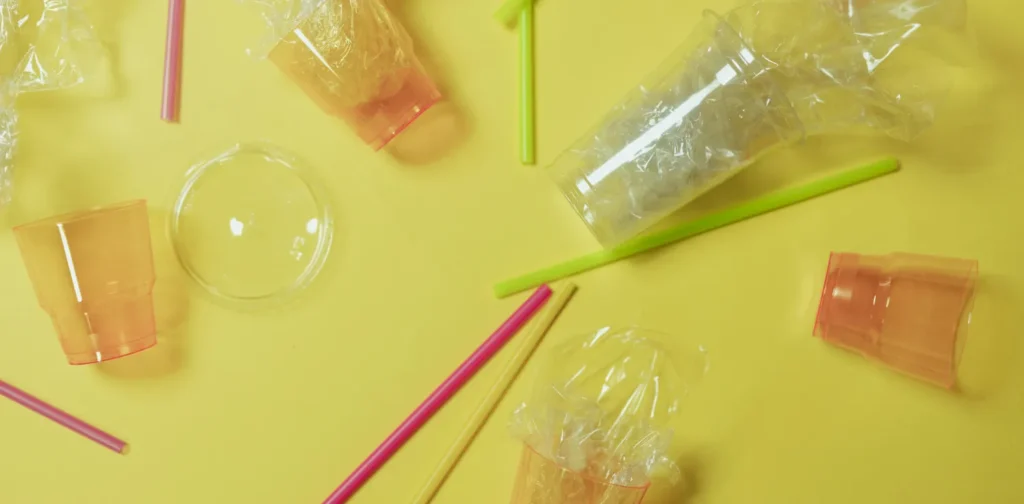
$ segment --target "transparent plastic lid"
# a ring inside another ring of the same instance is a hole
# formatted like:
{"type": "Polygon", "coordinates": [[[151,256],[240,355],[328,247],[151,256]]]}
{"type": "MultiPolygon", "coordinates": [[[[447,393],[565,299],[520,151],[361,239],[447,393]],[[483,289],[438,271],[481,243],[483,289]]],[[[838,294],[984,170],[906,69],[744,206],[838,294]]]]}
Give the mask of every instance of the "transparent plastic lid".
{"type": "Polygon", "coordinates": [[[329,206],[317,184],[311,181],[312,174],[292,156],[265,144],[239,145],[216,157],[192,167],[174,206],[170,224],[170,234],[179,260],[191,277],[209,292],[224,300],[252,303],[285,301],[312,282],[322,269],[332,241],[333,225],[329,206]]]}

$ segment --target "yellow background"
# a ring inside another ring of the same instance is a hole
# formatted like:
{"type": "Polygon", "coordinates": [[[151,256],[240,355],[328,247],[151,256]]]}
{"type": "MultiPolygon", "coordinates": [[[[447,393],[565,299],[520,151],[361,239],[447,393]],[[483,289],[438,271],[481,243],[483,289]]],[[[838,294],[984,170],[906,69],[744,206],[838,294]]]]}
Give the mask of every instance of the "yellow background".
{"type": "MultiPolygon", "coordinates": [[[[193,0],[188,4],[182,125],[170,126],[158,120],[166,3],[155,0],[97,0],[92,15],[111,52],[107,72],[75,91],[22,96],[15,199],[3,218],[11,225],[60,212],[142,197],[149,199],[153,216],[161,345],[134,357],[88,367],[66,366],[48,319],[36,304],[11,233],[0,233],[0,376],[130,441],[132,454],[119,457],[6,401],[0,401],[0,504],[73,503],[319,503],[523,298],[494,300],[492,282],[594,249],[595,242],[539,169],[517,164],[516,37],[493,21],[494,0],[393,0],[395,9],[417,42],[421,58],[450,101],[425,116],[387,152],[371,153],[339,122],[324,114],[270,64],[245,56],[264,30],[256,13],[231,0],[193,0]],[[189,165],[219,153],[236,142],[263,139],[297,153],[318,170],[335,205],[338,224],[334,247],[323,275],[302,301],[271,312],[239,313],[204,297],[173,261],[161,223],[189,165]]],[[[579,276],[580,290],[543,346],[601,326],[633,324],[677,334],[679,343],[706,345],[712,362],[706,378],[687,400],[678,423],[677,456],[687,478],[678,486],[657,485],[650,503],[1007,503],[1024,501],[1024,372],[1020,337],[1024,280],[1024,168],[1021,164],[1024,49],[1021,2],[970,1],[978,60],[953,92],[934,128],[910,146],[887,140],[817,139],[772,155],[693,206],[698,211],[886,154],[899,155],[905,168],[896,175],[730,227],[644,257],[579,276]],[[979,259],[983,277],[964,359],[965,389],[959,396],[919,383],[812,339],[809,329],[830,250],[882,253],[896,250],[979,259]]],[[[544,0],[537,9],[539,163],[547,164],[685,38],[704,7],[725,10],[730,2],[655,0],[544,0]]],[[[354,503],[403,503],[412,498],[510,354],[504,351],[358,494],[354,503]]],[[[532,368],[528,368],[437,499],[439,503],[507,503],[520,450],[504,426],[510,412],[528,393],[532,368]]]]}

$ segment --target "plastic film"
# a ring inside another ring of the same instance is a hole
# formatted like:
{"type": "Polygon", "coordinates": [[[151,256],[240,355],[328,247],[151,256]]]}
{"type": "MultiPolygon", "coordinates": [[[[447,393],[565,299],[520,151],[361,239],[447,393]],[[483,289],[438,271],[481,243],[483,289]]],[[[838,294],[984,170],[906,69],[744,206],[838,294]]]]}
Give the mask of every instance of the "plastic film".
{"type": "Polygon", "coordinates": [[[594,333],[561,346],[554,351],[538,379],[535,394],[515,411],[510,426],[512,434],[524,442],[524,456],[513,499],[515,504],[546,504],[625,503],[640,502],[654,474],[679,474],[669,452],[673,434],[670,421],[679,413],[680,401],[690,385],[704,373],[706,361],[703,349],[695,348],[684,356],[672,355],[653,338],[657,333],[635,328],[618,329],[602,328],[594,333]]]}
{"type": "Polygon", "coordinates": [[[964,20],[963,0],[757,0],[744,3],[723,18],[708,11],[686,44],[605,116],[598,125],[567,149],[549,168],[550,176],[603,246],[613,246],[635,236],[741,170],[769,150],[808,135],[869,132],[909,140],[932,123],[937,105],[951,83],[950,55],[956,51],[964,20]]]}

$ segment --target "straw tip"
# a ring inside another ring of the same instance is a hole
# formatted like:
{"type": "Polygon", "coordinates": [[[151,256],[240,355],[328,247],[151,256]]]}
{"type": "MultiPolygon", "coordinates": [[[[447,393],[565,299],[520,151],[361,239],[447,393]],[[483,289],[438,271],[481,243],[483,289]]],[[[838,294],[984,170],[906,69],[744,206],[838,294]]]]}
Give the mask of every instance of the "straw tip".
{"type": "Polygon", "coordinates": [[[519,291],[514,288],[510,287],[506,282],[501,283],[497,284],[493,287],[493,293],[496,299],[502,299],[507,297],[519,291]]]}

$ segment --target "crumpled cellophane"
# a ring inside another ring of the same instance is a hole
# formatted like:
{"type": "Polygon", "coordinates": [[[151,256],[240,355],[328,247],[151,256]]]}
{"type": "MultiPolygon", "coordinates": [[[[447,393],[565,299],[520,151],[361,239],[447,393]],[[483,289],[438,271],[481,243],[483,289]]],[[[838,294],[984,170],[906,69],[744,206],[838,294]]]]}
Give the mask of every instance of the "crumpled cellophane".
{"type": "Polygon", "coordinates": [[[54,90],[73,86],[83,82],[84,73],[80,63],[80,53],[91,44],[96,44],[92,28],[78,0],[0,0],[0,207],[10,202],[12,187],[12,168],[17,135],[17,117],[15,105],[17,95],[27,92],[54,90]]]}
{"type": "Polygon", "coordinates": [[[0,99],[0,208],[4,207],[11,202],[13,175],[12,170],[17,131],[17,117],[14,106],[14,97],[9,95],[0,99]]]}
{"type": "Polygon", "coordinates": [[[702,348],[689,349],[684,356],[670,354],[657,340],[657,333],[636,328],[616,329],[607,327],[556,348],[548,357],[538,378],[534,395],[514,412],[510,425],[511,432],[524,443],[524,456],[512,500],[513,504],[629,504],[640,502],[655,473],[675,477],[679,473],[669,453],[673,434],[670,422],[678,412],[680,400],[689,386],[703,375],[707,362],[702,348]]]}
{"type": "Polygon", "coordinates": [[[81,0],[0,0],[0,75],[7,86],[13,86],[15,93],[61,89],[81,83],[83,79],[80,53],[96,42],[91,25],[88,20],[81,0]]]}
{"type": "Polygon", "coordinates": [[[723,18],[709,11],[691,37],[666,63],[603,118],[600,124],[566,150],[550,167],[551,175],[567,199],[602,244],[611,247],[633,237],[744,168],[768,150],[812,135],[871,131],[906,140],[921,132],[933,121],[937,104],[951,83],[950,61],[945,57],[958,48],[965,18],[964,0],[748,0],[723,18]]]}
{"type": "Polygon", "coordinates": [[[270,31],[268,41],[273,40],[268,50],[269,57],[290,74],[293,79],[315,89],[312,94],[326,110],[351,107],[393,95],[401,89],[408,75],[417,69],[418,63],[415,59],[411,39],[405,30],[379,0],[251,0],[261,6],[270,31]]]}

